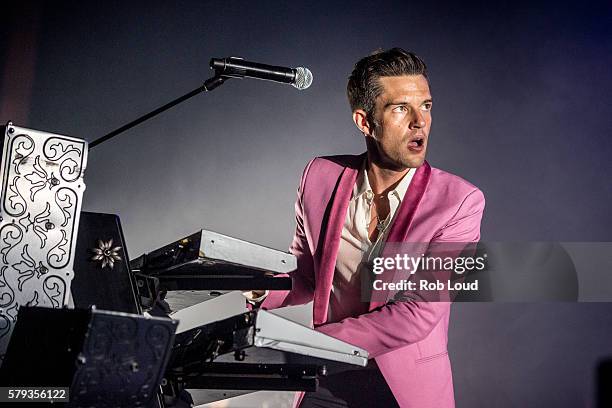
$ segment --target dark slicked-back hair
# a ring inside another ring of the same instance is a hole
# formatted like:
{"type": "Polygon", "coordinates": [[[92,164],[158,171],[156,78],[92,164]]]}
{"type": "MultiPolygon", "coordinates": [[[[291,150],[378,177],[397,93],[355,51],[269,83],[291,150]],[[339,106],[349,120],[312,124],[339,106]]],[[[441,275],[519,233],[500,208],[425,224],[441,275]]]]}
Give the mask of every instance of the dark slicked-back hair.
{"type": "Polygon", "coordinates": [[[382,93],[382,86],[379,80],[380,77],[411,75],[422,75],[427,78],[427,69],[424,61],[412,52],[408,52],[400,48],[394,48],[387,50],[378,50],[368,56],[363,58],[356,63],[348,81],[347,88],[347,94],[352,112],[358,109],[362,109],[366,112],[368,121],[373,121],[373,114],[376,98],[382,93]]]}

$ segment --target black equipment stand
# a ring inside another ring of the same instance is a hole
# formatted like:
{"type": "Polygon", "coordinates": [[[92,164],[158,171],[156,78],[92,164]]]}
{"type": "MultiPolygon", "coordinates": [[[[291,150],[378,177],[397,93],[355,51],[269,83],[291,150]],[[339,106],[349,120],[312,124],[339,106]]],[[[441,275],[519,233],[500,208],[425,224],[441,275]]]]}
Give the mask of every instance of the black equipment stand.
{"type": "Polygon", "coordinates": [[[225,76],[216,75],[205,81],[203,85],[184,95],[150,112],[134,120],[95,140],[89,144],[89,149],[90,149],[116,136],[161,113],[186,100],[196,95],[205,91],[209,92],[224,83],[229,77],[225,76]]]}

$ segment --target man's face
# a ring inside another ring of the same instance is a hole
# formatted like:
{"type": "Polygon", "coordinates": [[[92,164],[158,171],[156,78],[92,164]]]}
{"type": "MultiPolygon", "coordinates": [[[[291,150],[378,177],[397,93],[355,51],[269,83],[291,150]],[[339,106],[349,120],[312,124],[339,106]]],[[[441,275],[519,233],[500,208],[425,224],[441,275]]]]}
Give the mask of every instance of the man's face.
{"type": "Polygon", "coordinates": [[[421,166],[425,159],[429,133],[432,119],[431,115],[432,101],[427,79],[422,75],[383,77],[379,79],[383,91],[375,101],[374,118],[374,123],[368,123],[364,132],[367,138],[367,144],[370,157],[377,162],[380,166],[394,170],[402,170],[421,166]]]}

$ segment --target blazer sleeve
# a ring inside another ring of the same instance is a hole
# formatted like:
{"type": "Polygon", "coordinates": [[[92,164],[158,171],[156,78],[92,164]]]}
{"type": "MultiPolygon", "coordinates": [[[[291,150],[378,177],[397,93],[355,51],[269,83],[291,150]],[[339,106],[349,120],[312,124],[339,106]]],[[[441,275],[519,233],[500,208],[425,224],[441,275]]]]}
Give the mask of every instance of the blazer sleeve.
{"type": "MultiPolygon", "coordinates": [[[[344,319],[339,322],[318,326],[316,330],[366,350],[372,358],[422,340],[427,337],[440,320],[450,310],[450,302],[431,302],[406,300],[387,304],[357,317],[344,319]]],[[[432,243],[454,242],[460,243],[477,242],[480,237],[480,226],[485,204],[484,196],[480,190],[475,189],[466,196],[453,218],[433,236],[432,243]]]]}
{"type": "Polygon", "coordinates": [[[273,309],[286,306],[304,304],[313,300],[315,283],[314,280],[314,264],[313,259],[307,239],[305,222],[304,221],[304,192],[307,178],[310,168],[316,160],[316,158],[308,163],[303,173],[297,194],[297,198],[295,206],[296,230],[289,251],[297,258],[297,269],[289,274],[277,275],[280,276],[290,276],[292,279],[292,289],[289,291],[270,291],[267,297],[261,305],[261,309],[273,309]]]}

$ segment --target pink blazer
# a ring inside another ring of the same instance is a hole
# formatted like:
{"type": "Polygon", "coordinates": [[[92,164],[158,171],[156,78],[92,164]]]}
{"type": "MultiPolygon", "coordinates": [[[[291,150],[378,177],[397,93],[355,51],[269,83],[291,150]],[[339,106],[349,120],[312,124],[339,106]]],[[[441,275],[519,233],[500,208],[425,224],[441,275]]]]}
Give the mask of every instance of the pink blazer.
{"type": "MultiPolygon", "coordinates": [[[[370,303],[370,312],[354,318],[348,318],[336,323],[326,323],[327,311],[342,227],[357,175],[365,155],[323,157],[315,158],[307,166],[302,176],[295,207],[297,228],[290,250],[297,258],[298,270],[292,273],[293,289],[289,291],[272,291],[263,303],[261,308],[268,309],[313,302],[313,320],[316,330],[367,350],[376,362],[400,406],[408,408],[439,408],[454,407],[454,399],[451,366],[447,350],[447,339],[450,302],[424,302],[370,303]]],[[[387,242],[478,242],[480,235],[480,224],[484,208],[484,196],[480,190],[461,178],[430,166],[426,161],[416,172],[389,233],[387,242]]]]}

